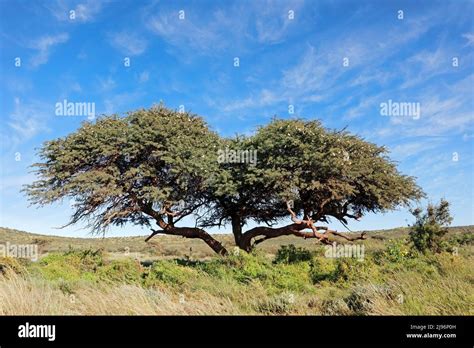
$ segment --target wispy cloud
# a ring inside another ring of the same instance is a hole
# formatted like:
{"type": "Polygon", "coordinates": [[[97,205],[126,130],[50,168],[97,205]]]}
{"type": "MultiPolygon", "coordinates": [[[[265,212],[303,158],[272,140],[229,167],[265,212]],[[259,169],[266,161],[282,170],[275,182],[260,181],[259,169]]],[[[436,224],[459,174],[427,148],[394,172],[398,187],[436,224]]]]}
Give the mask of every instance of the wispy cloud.
{"type": "Polygon", "coordinates": [[[172,45],[183,49],[190,48],[194,50],[198,53],[208,53],[213,50],[217,50],[228,44],[227,42],[219,31],[219,13],[215,14],[209,23],[205,24],[195,23],[195,19],[190,18],[180,19],[178,11],[173,12],[161,13],[148,19],[148,28],[167,42],[172,45]]]}
{"type": "Polygon", "coordinates": [[[284,1],[269,1],[237,2],[226,7],[225,11],[217,8],[199,12],[184,12],[184,18],[180,18],[180,11],[159,11],[159,14],[151,15],[146,14],[145,19],[148,29],[179,51],[191,49],[197,54],[211,55],[216,54],[225,49],[231,49],[235,51],[245,52],[252,48],[262,44],[274,44],[284,41],[292,29],[301,32],[304,28],[304,11],[302,10],[304,2],[300,0],[284,1]],[[297,25],[289,13],[290,9],[298,21],[297,25]]]}
{"type": "Polygon", "coordinates": [[[89,22],[95,20],[97,16],[102,10],[105,5],[110,1],[108,0],[96,0],[74,1],[69,1],[58,0],[49,2],[45,5],[56,19],[61,21],[82,22],[89,22]],[[73,11],[74,17],[72,20],[71,16],[71,11],[73,11]]]}
{"type": "Polygon", "coordinates": [[[109,39],[112,46],[113,46],[126,55],[135,56],[142,55],[140,54],[144,53],[147,47],[147,41],[136,34],[126,31],[122,31],[117,33],[111,34],[109,35],[109,39]]]}
{"type": "Polygon", "coordinates": [[[148,81],[150,76],[150,75],[148,71],[144,71],[142,72],[138,75],[137,79],[139,83],[144,83],[148,81]]]}
{"type": "Polygon", "coordinates": [[[31,64],[33,67],[37,67],[43,64],[47,63],[51,52],[51,49],[55,46],[67,42],[70,36],[66,33],[62,33],[60,34],[43,36],[33,41],[29,45],[29,47],[37,51],[35,55],[32,56],[31,60],[31,64]]]}
{"type": "Polygon", "coordinates": [[[6,138],[9,145],[17,144],[28,140],[43,131],[48,131],[47,123],[47,119],[52,115],[54,111],[53,107],[50,107],[47,103],[34,101],[28,103],[24,103],[18,98],[14,98],[14,107],[13,111],[9,116],[7,123],[10,128],[10,132],[4,134],[4,138],[6,138]],[[48,112],[50,108],[52,112],[48,112]]]}
{"type": "Polygon", "coordinates": [[[110,76],[106,77],[108,78],[99,78],[99,84],[98,84],[100,92],[107,92],[111,90],[116,87],[116,81],[110,76]]]}
{"type": "Polygon", "coordinates": [[[255,24],[258,42],[265,44],[273,44],[278,43],[284,40],[291,28],[291,25],[299,26],[301,31],[301,21],[297,22],[295,18],[301,19],[303,14],[302,8],[304,3],[303,1],[287,1],[283,3],[273,0],[267,0],[265,1],[257,1],[254,6],[258,6],[256,10],[258,14],[255,24]]]}
{"type": "Polygon", "coordinates": [[[465,46],[474,46],[474,33],[465,33],[461,36],[466,39],[467,42],[466,42],[465,46]]]}

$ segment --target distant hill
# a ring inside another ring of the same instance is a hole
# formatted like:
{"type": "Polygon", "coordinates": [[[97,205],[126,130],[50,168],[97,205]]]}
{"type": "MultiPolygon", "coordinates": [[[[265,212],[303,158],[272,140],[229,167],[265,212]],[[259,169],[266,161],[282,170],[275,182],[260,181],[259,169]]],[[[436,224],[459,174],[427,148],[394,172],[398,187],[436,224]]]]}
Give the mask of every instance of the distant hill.
{"type": "MultiPolygon", "coordinates": [[[[144,240],[146,236],[92,238],[79,238],[43,235],[21,231],[13,229],[0,227],[0,244],[38,244],[40,253],[42,254],[55,251],[66,251],[70,249],[102,249],[110,253],[123,254],[135,253],[142,256],[171,258],[187,256],[195,258],[206,258],[214,255],[213,251],[204,243],[200,240],[161,235],[156,236],[147,243],[144,240]]],[[[257,247],[272,255],[281,245],[292,244],[312,250],[320,246],[315,240],[305,240],[292,235],[268,240],[257,247]]],[[[405,227],[386,230],[367,231],[368,240],[364,241],[368,248],[375,249],[383,248],[385,240],[401,238],[407,236],[409,229],[405,227]]],[[[451,227],[448,235],[474,233],[474,225],[469,226],[451,227]]],[[[230,249],[234,246],[232,234],[217,234],[214,236],[230,249]]]]}

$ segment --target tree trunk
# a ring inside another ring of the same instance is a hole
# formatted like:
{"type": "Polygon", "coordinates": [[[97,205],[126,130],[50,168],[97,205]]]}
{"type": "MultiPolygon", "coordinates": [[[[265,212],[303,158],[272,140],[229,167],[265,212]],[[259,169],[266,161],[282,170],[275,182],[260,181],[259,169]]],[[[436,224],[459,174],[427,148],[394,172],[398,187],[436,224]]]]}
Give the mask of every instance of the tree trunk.
{"type": "Polygon", "coordinates": [[[153,232],[145,241],[150,240],[154,235],[159,234],[165,234],[170,235],[181,236],[187,238],[197,238],[202,240],[213,250],[218,254],[223,256],[228,254],[228,252],[224,246],[220,242],[214,238],[208,233],[200,228],[182,227],[169,227],[163,230],[152,230],[153,232]]]}
{"type": "Polygon", "coordinates": [[[241,240],[242,236],[242,225],[240,217],[236,214],[233,214],[231,218],[232,227],[232,231],[234,236],[235,244],[240,247],[241,240]]]}

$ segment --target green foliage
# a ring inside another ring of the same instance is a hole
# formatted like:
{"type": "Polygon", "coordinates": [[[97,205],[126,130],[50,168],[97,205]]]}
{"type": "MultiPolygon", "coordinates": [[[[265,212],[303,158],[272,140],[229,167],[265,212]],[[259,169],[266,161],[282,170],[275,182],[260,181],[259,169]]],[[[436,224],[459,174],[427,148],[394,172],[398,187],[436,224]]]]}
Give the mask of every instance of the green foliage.
{"type": "Polygon", "coordinates": [[[43,277],[49,280],[56,280],[75,281],[81,279],[96,280],[95,272],[103,265],[103,256],[101,250],[94,251],[89,249],[84,251],[73,250],[63,253],[51,253],[41,259],[38,263],[36,269],[39,270],[43,277]]]}
{"type": "Polygon", "coordinates": [[[452,245],[462,246],[469,245],[473,245],[474,243],[474,234],[472,233],[464,233],[466,234],[461,234],[452,236],[449,240],[449,244],[452,245]]]}
{"type": "Polygon", "coordinates": [[[385,253],[386,258],[391,262],[401,262],[407,258],[411,256],[410,248],[407,244],[406,240],[402,239],[396,239],[388,241],[386,248],[385,253]]]}
{"type": "Polygon", "coordinates": [[[429,204],[425,212],[420,208],[412,210],[412,214],[415,216],[416,220],[410,231],[409,236],[414,248],[419,251],[424,253],[428,251],[438,253],[447,249],[448,245],[443,239],[448,230],[447,231],[447,226],[453,221],[449,211],[449,202],[443,199],[442,199],[438,205],[429,204]]]}
{"type": "Polygon", "coordinates": [[[196,115],[169,110],[162,105],[158,105],[146,110],[140,110],[130,113],[125,117],[109,116],[98,119],[96,123],[86,122],[75,132],[65,137],[46,142],[41,149],[39,154],[42,162],[34,164],[39,180],[24,188],[33,204],[44,205],[66,198],[75,200],[73,206],[75,210],[70,223],[86,220],[94,231],[103,232],[109,225],[121,225],[127,222],[146,225],[155,216],[153,212],[166,205],[172,208],[184,201],[187,208],[198,205],[206,193],[208,176],[217,169],[216,154],[219,142],[217,135],[209,130],[204,120],[196,115]]]}
{"type": "Polygon", "coordinates": [[[160,261],[154,262],[144,275],[144,286],[152,286],[159,283],[165,283],[174,286],[182,286],[186,284],[191,284],[196,281],[199,276],[199,271],[194,269],[190,267],[186,267],[180,266],[176,260],[172,261],[160,261]]]}
{"type": "Polygon", "coordinates": [[[312,256],[311,252],[304,248],[300,247],[296,247],[292,244],[288,245],[284,245],[280,247],[277,251],[274,261],[274,263],[284,263],[289,264],[296,263],[304,261],[308,261],[311,260],[312,256]]]}
{"type": "Polygon", "coordinates": [[[373,277],[374,279],[377,275],[374,266],[373,259],[366,257],[361,260],[354,258],[337,258],[336,263],[335,270],[333,276],[333,280],[346,283],[351,282],[365,280],[373,277]]]}
{"type": "Polygon", "coordinates": [[[140,283],[142,279],[143,269],[140,264],[136,261],[129,259],[123,260],[114,260],[104,265],[98,269],[97,275],[100,279],[104,281],[125,283],[126,284],[133,284],[140,283]]]}
{"type": "Polygon", "coordinates": [[[237,255],[230,256],[228,262],[234,265],[233,270],[234,275],[233,275],[236,280],[242,283],[248,283],[256,280],[263,281],[270,279],[272,275],[271,263],[266,259],[262,256],[256,253],[252,254],[248,254],[242,252],[237,255]]]}
{"type": "MultiPolygon", "coordinates": [[[[61,291],[66,297],[73,294],[80,305],[85,296],[92,296],[90,289],[107,289],[108,296],[124,287],[133,289],[131,296],[143,290],[158,302],[157,294],[184,294],[188,306],[201,295],[203,299],[214,298],[212,306],[228,304],[233,308],[228,313],[241,313],[275,315],[311,314],[324,315],[366,315],[383,314],[387,315],[408,314],[469,314],[473,290],[472,257],[465,251],[471,247],[465,244],[459,254],[411,252],[406,256],[407,246],[402,240],[390,240],[387,246],[374,256],[372,248],[366,251],[361,261],[355,258],[335,258],[313,255],[311,260],[291,263],[275,262],[263,252],[238,252],[227,257],[219,257],[199,261],[182,259],[153,261],[144,266],[131,258],[110,259],[112,255],[92,250],[72,250],[60,253],[50,253],[36,262],[26,263],[21,274],[12,276],[30,279],[61,291]]],[[[5,265],[6,269],[22,260],[0,258],[0,265],[5,265]]],[[[182,310],[183,306],[174,298],[172,304],[182,310]]],[[[7,276],[0,274],[0,281],[9,281],[7,276]]]]}
{"type": "Polygon", "coordinates": [[[322,257],[316,257],[311,260],[310,265],[310,277],[313,283],[317,283],[325,280],[329,281],[335,279],[336,265],[333,259],[322,257]]]}
{"type": "MultiPolygon", "coordinates": [[[[344,222],[349,218],[357,219],[367,212],[384,212],[424,196],[414,179],[399,173],[394,162],[388,158],[386,149],[366,141],[345,131],[335,131],[324,128],[319,121],[291,120],[275,119],[252,135],[223,139],[209,129],[203,118],[193,114],[171,110],[160,104],[148,109],[137,110],[122,117],[115,115],[102,117],[95,122],[86,122],[76,131],[65,137],[45,142],[39,152],[40,162],[33,165],[39,179],[24,188],[31,203],[41,206],[65,199],[72,200],[74,211],[70,223],[85,221],[93,232],[102,233],[110,226],[131,223],[147,226],[156,221],[160,227],[166,226],[170,211],[182,211],[180,218],[194,213],[200,228],[231,223],[236,240],[241,241],[241,229],[249,219],[259,222],[274,223],[288,216],[286,201],[293,200],[295,213],[309,216],[315,221],[327,221],[330,216],[344,222]],[[257,164],[219,162],[218,150],[257,151],[257,164]]],[[[251,246],[238,243],[240,247],[249,250],[251,246]]]]}
{"type": "MultiPolygon", "coordinates": [[[[408,204],[410,200],[422,197],[423,193],[416,185],[413,178],[402,175],[397,171],[395,164],[388,159],[386,149],[366,141],[345,131],[333,131],[323,128],[319,121],[289,120],[281,120],[275,119],[268,125],[259,129],[257,133],[252,139],[252,146],[258,150],[259,170],[259,180],[265,188],[271,187],[273,194],[263,199],[284,201],[290,199],[294,201],[294,211],[304,213],[313,212],[314,221],[321,220],[330,215],[343,221],[351,216],[357,217],[365,213],[389,210],[399,205],[408,204]]],[[[283,203],[280,207],[282,215],[286,213],[286,208],[283,203]]]]}

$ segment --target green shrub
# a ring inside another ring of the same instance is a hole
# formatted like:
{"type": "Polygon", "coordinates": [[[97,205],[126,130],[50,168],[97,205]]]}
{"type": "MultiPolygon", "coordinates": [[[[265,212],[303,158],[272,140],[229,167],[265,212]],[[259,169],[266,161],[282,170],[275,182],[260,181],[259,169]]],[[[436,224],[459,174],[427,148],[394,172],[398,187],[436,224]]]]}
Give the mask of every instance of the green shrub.
{"type": "Polygon", "coordinates": [[[350,258],[338,258],[336,261],[335,270],[333,274],[333,280],[338,281],[344,283],[348,283],[356,281],[373,279],[374,280],[378,280],[379,276],[379,271],[371,257],[365,255],[364,259],[350,258]]]}
{"type": "Polygon", "coordinates": [[[101,267],[98,272],[98,277],[103,281],[117,282],[130,284],[135,283],[139,283],[141,280],[143,270],[140,264],[130,258],[125,260],[115,260],[101,267]]]}
{"type": "Polygon", "coordinates": [[[192,268],[184,266],[180,266],[176,260],[171,261],[167,260],[161,260],[153,263],[153,265],[149,267],[148,271],[144,273],[143,277],[144,279],[144,285],[149,286],[155,285],[157,281],[165,283],[174,286],[182,286],[186,284],[192,285],[193,283],[199,275],[199,271],[192,268]]]}
{"type": "Polygon", "coordinates": [[[404,239],[396,239],[394,240],[389,240],[386,247],[384,255],[388,261],[392,262],[401,262],[407,258],[411,256],[410,249],[404,239]]]}
{"type": "Polygon", "coordinates": [[[317,283],[326,280],[333,280],[335,276],[335,272],[336,268],[334,260],[323,257],[314,257],[310,263],[310,268],[309,272],[310,278],[313,283],[317,283]]]}
{"type": "Polygon", "coordinates": [[[284,263],[288,264],[302,262],[307,261],[311,261],[312,255],[310,251],[304,248],[300,247],[296,247],[292,244],[289,245],[284,245],[280,247],[275,256],[274,263],[284,263]]]}
{"type": "Polygon", "coordinates": [[[271,292],[280,292],[283,290],[293,292],[302,292],[311,291],[313,287],[310,277],[310,267],[309,263],[300,263],[298,264],[289,264],[269,265],[271,272],[271,276],[263,282],[266,288],[271,292]]]}
{"type": "Polygon", "coordinates": [[[255,254],[240,253],[238,256],[232,256],[237,259],[238,257],[239,261],[236,265],[233,270],[234,274],[234,278],[238,281],[244,283],[248,283],[255,280],[264,281],[271,278],[272,269],[270,264],[268,260],[264,259],[261,255],[255,254]]]}
{"type": "Polygon", "coordinates": [[[64,253],[51,253],[41,259],[37,264],[35,268],[38,271],[48,280],[58,280],[60,279],[69,281],[83,279],[95,281],[97,279],[95,274],[99,268],[104,264],[102,252],[101,250],[87,250],[83,251],[77,250],[71,250],[64,253]]]}
{"type": "Polygon", "coordinates": [[[429,204],[425,212],[423,212],[421,208],[417,208],[411,211],[416,220],[410,231],[409,236],[414,248],[419,251],[424,253],[428,251],[438,253],[446,250],[449,246],[443,239],[448,230],[447,231],[447,226],[453,221],[449,211],[449,204],[446,200],[442,199],[438,205],[429,204]]]}

